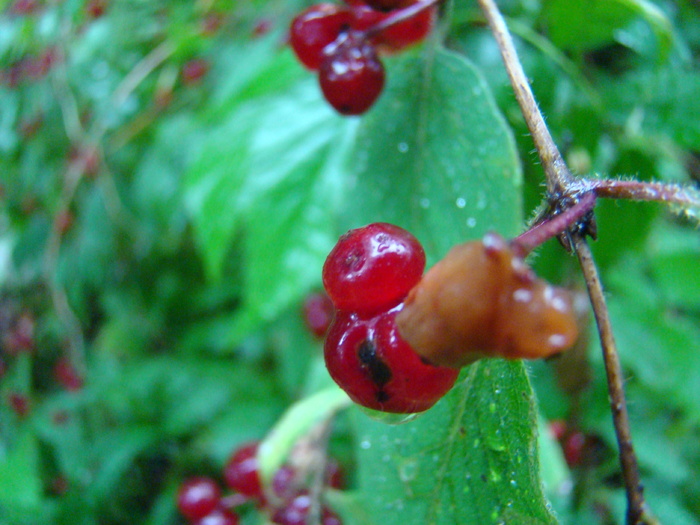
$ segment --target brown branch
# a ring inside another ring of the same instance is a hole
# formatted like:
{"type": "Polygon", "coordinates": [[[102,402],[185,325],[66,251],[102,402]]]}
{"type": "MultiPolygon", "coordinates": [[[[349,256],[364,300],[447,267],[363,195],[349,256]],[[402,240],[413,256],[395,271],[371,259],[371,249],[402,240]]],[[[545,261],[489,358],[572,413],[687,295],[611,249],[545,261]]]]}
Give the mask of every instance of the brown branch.
{"type": "MultiPolygon", "coordinates": [[[[595,264],[585,237],[585,229],[575,228],[569,230],[574,250],[578,257],[587,286],[598,327],[605,362],[610,400],[620,455],[620,461],[627,497],[627,524],[632,525],[644,524],[652,525],[657,523],[646,508],[636,456],[633,448],[625,399],[622,373],[605,300],[595,264]]],[[[586,182],[574,179],[553,140],[538,108],[504,20],[493,0],[478,0],[496,40],[517,99],[532,136],[546,175],[550,205],[570,207],[578,202],[575,196],[586,189],[586,182]]]]}
{"type": "Polygon", "coordinates": [[[628,500],[627,523],[631,525],[644,524],[657,524],[656,520],[649,514],[643,495],[643,490],[630,430],[629,419],[623,387],[624,379],[600,278],[588,244],[582,235],[576,233],[572,235],[574,246],[586,284],[597,326],[603,352],[613,419],[620,455],[620,463],[628,500]]]}
{"type": "Polygon", "coordinates": [[[558,195],[566,192],[573,178],[550,134],[532,93],[529,83],[518,57],[512,38],[503,18],[493,0],[478,0],[480,5],[498,45],[517,100],[529,129],[546,175],[548,192],[552,195],[558,195]]]}

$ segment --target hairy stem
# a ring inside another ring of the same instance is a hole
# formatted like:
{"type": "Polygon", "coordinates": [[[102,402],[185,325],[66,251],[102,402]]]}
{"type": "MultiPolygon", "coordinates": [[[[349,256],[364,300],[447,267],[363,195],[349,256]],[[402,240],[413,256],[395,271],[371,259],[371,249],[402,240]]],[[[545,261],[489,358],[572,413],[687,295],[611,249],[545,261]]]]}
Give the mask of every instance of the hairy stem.
{"type": "MultiPolygon", "coordinates": [[[[645,524],[649,525],[657,523],[649,514],[646,508],[637,461],[632,442],[620,364],[599,276],[588,245],[585,239],[585,232],[575,228],[568,230],[573,240],[573,248],[578,257],[587,286],[597,324],[606,367],[609,394],[620,455],[620,461],[627,497],[627,521],[629,525],[645,524]]],[[[566,200],[588,189],[586,183],[573,178],[552,138],[536,103],[505,22],[493,0],[478,0],[496,40],[517,99],[532,136],[546,175],[550,204],[560,204],[568,208],[576,205],[576,199],[567,205],[566,200]]]]}
{"type": "Polygon", "coordinates": [[[587,185],[598,197],[646,201],[653,201],[679,205],[686,209],[700,209],[700,193],[696,188],[658,182],[648,182],[629,180],[614,180],[608,179],[598,180],[592,179],[587,181],[587,185]]]}
{"type": "Polygon", "coordinates": [[[596,195],[591,192],[583,194],[576,203],[562,212],[537,224],[514,239],[511,244],[515,251],[521,256],[525,256],[549,239],[554,237],[568,230],[592,211],[596,201],[596,195]]]}
{"type": "Polygon", "coordinates": [[[624,379],[600,278],[588,244],[582,234],[573,234],[574,246],[586,284],[597,326],[603,353],[613,420],[620,453],[620,463],[628,500],[627,521],[628,525],[647,524],[657,524],[656,520],[650,516],[645,503],[642,485],[630,431],[629,419],[623,387],[624,379]]]}
{"type": "Polygon", "coordinates": [[[511,35],[501,14],[493,0],[478,0],[497,43],[507,70],[515,95],[532,137],[546,175],[548,192],[552,195],[558,195],[566,192],[573,178],[549,132],[542,115],[538,108],[526,76],[518,57],[511,35]]]}

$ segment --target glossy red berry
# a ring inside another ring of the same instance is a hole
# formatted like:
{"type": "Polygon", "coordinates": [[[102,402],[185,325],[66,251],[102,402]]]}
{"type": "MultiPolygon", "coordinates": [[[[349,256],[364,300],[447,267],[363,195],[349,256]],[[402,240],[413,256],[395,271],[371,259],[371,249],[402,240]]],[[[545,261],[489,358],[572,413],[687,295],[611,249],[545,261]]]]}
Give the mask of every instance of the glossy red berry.
{"type": "Polygon", "coordinates": [[[323,292],[319,292],[308,295],[303,304],[303,309],[305,324],[315,337],[322,338],[330,325],[334,315],[334,306],[327,294],[323,292]]]}
{"type": "Polygon", "coordinates": [[[212,479],[204,477],[189,478],[180,488],[177,497],[177,506],[179,511],[187,518],[191,520],[199,519],[208,515],[218,508],[221,496],[219,487],[212,479]]]}
{"type": "Polygon", "coordinates": [[[403,306],[399,305],[393,309],[364,320],[353,313],[338,312],[326,338],[324,349],[326,365],[331,376],[346,392],[354,402],[371,409],[394,413],[411,413],[424,411],[432,406],[451,389],[458,375],[458,370],[437,367],[424,363],[398,333],[394,319],[403,306]]]}
{"type": "Polygon", "coordinates": [[[400,302],[419,281],[425,266],[425,253],[418,240],[409,232],[397,226],[386,223],[373,223],[361,228],[351,230],[341,237],[326,259],[322,273],[323,284],[329,296],[337,309],[364,314],[370,314],[391,308],[400,302]]]}
{"type": "MultiPolygon", "coordinates": [[[[279,525],[306,525],[308,516],[311,508],[311,497],[306,493],[301,493],[290,500],[284,507],[277,510],[272,517],[272,523],[279,525]]],[[[321,509],[321,525],[341,525],[341,519],[324,505],[321,509]]]]}
{"type": "Polygon", "coordinates": [[[324,49],[330,44],[337,40],[340,34],[349,29],[350,15],[349,10],[335,4],[323,3],[309,7],[292,20],[290,32],[290,43],[299,60],[308,68],[312,70],[317,70],[322,62],[324,49]]]}
{"type": "Polygon", "coordinates": [[[233,453],[224,469],[224,477],[227,485],[233,490],[248,497],[257,499],[262,501],[264,498],[264,494],[258,470],[258,464],[257,455],[259,442],[252,442],[244,445],[239,448],[233,453]]]}
{"type": "Polygon", "coordinates": [[[340,113],[344,115],[358,115],[367,111],[374,103],[382,92],[385,81],[385,72],[384,67],[377,54],[375,47],[358,33],[350,32],[342,36],[333,44],[326,48],[324,57],[319,68],[319,80],[321,89],[327,101],[340,113]]]}
{"type": "Polygon", "coordinates": [[[208,514],[200,518],[193,521],[191,525],[237,525],[241,522],[239,516],[235,513],[227,509],[217,508],[212,511],[208,514]]]}

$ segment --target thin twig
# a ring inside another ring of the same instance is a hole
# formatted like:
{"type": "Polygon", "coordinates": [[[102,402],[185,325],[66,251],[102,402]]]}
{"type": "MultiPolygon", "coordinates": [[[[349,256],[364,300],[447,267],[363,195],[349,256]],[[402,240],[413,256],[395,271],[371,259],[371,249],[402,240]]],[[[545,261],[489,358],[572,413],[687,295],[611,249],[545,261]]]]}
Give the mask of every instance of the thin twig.
{"type": "Polygon", "coordinates": [[[613,419],[617,439],[620,452],[620,461],[628,502],[627,523],[631,525],[644,524],[657,524],[656,520],[650,516],[643,495],[643,490],[630,430],[629,419],[623,387],[624,379],[600,278],[588,244],[582,235],[576,233],[572,235],[575,248],[586,284],[597,326],[603,352],[613,419]]]}
{"type": "Polygon", "coordinates": [[[562,212],[537,224],[520,235],[511,241],[511,245],[520,257],[524,257],[547,240],[556,236],[566,231],[592,211],[596,201],[596,196],[593,192],[583,193],[576,203],[562,212]]]}
{"type": "Polygon", "coordinates": [[[659,182],[649,182],[630,180],[600,179],[602,180],[591,179],[586,182],[598,197],[609,198],[660,202],[678,205],[685,209],[700,208],[700,192],[695,188],[659,182]]]}
{"type": "Polygon", "coordinates": [[[544,169],[547,181],[547,188],[550,195],[558,195],[564,193],[573,179],[556,145],[553,140],[535,100],[527,78],[520,62],[510,33],[502,16],[493,0],[478,0],[493,34],[497,42],[519,105],[531,134],[544,169]]]}
{"type": "MultiPolygon", "coordinates": [[[[583,232],[579,229],[571,229],[570,233],[575,251],[579,259],[588,288],[592,306],[599,328],[599,333],[605,361],[610,399],[620,455],[620,460],[627,496],[627,524],[632,525],[644,524],[651,525],[657,523],[646,508],[636,457],[632,443],[621,369],[606,305],[598,273],[583,232]]],[[[573,178],[552,138],[534,99],[505,22],[493,0],[478,0],[496,40],[520,107],[531,133],[546,175],[550,204],[564,204],[568,199],[573,206],[577,201],[570,198],[585,188],[585,184],[573,178]]]]}

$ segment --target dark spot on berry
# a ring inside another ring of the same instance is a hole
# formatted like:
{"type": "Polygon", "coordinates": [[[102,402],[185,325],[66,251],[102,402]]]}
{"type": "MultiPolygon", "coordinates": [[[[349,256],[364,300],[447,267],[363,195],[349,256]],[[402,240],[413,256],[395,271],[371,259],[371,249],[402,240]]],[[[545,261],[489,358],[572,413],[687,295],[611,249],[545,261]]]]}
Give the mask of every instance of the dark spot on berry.
{"type": "Polygon", "coordinates": [[[371,340],[367,339],[360,344],[358,350],[358,357],[363,367],[369,371],[372,382],[379,386],[387,384],[392,379],[392,372],[385,362],[380,359],[376,353],[376,348],[374,344],[371,340]]]}
{"type": "Polygon", "coordinates": [[[378,403],[384,403],[389,400],[390,396],[386,391],[382,390],[381,390],[376,393],[375,397],[378,403]]]}

